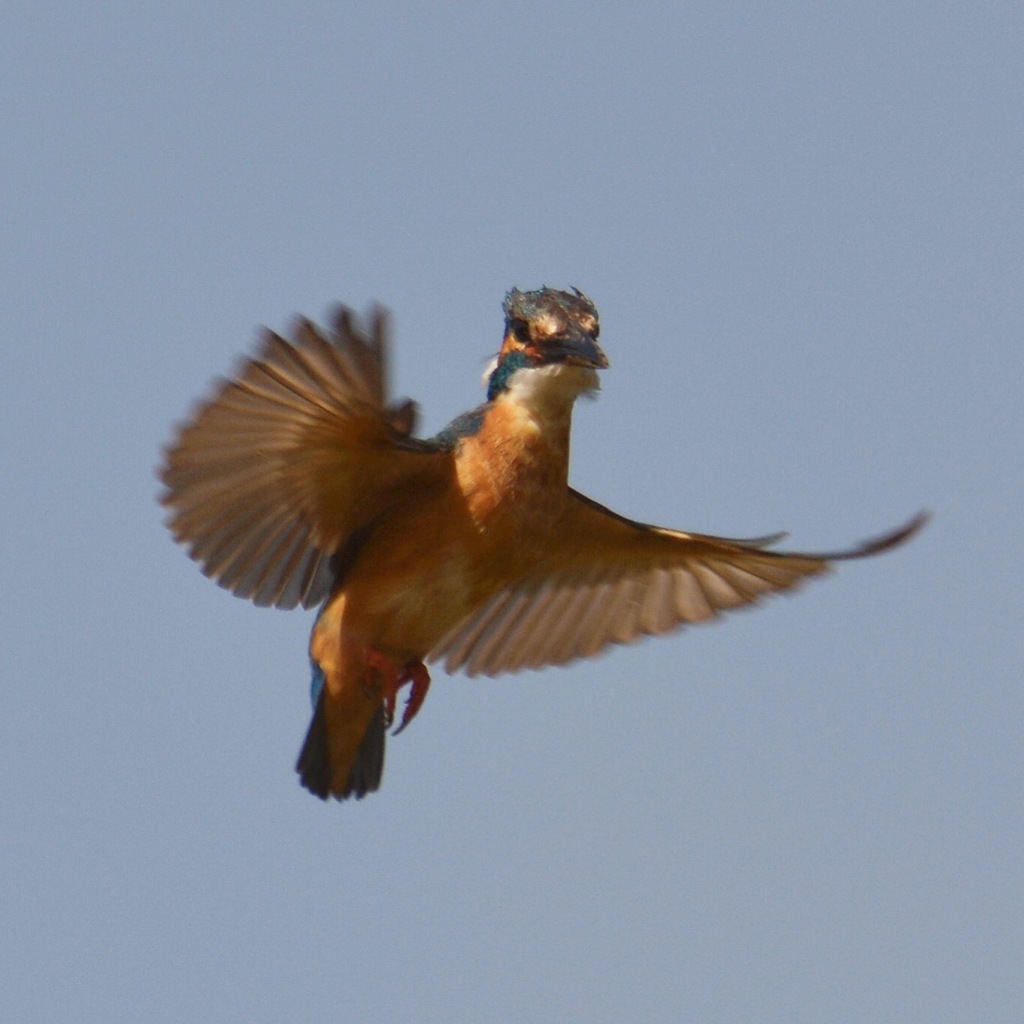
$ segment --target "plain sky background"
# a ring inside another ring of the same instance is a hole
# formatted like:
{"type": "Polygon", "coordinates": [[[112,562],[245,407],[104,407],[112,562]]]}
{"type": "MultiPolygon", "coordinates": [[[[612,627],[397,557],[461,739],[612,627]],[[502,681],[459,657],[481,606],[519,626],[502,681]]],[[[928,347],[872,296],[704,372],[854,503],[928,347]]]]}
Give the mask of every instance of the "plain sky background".
{"type": "Polygon", "coordinates": [[[1024,1004],[1022,658],[1024,13],[1019,3],[334,3],[14,3],[0,13],[2,405],[3,696],[0,708],[0,1019],[13,1022],[548,1021],[870,1022],[1019,1021],[1024,1004]],[[481,400],[480,374],[499,343],[505,289],[578,285],[598,303],[610,366],[599,402],[577,409],[572,481],[625,515],[734,537],[790,529],[794,548],[830,548],[873,535],[927,505],[937,516],[914,544],[724,622],[620,649],[590,663],[489,681],[441,673],[416,724],[390,745],[383,790],[360,804],[322,804],[299,788],[292,766],[308,721],[307,613],[255,609],[207,581],[163,529],[154,470],[173,425],[253,341],[257,327],[380,299],[395,311],[394,390],[420,400],[428,433],[481,400]]]}

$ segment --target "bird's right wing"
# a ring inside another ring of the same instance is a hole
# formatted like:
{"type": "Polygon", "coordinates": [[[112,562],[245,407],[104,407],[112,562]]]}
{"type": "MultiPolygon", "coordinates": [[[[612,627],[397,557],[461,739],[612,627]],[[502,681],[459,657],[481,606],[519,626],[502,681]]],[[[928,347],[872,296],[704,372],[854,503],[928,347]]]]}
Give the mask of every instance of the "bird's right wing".
{"type": "Polygon", "coordinates": [[[246,360],[233,379],[223,381],[210,399],[201,404],[167,450],[160,475],[166,489],[160,500],[170,511],[168,527],[206,574],[237,595],[263,605],[312,607],[324,599],[346,553],[387,509],[429,489],[451,456],[411,439],[415,416],[413,403],[386,406],[387,317],[383,309],[374,310],[368,334],[358,329],[349,310],[341,307],[329,334],[302,318],[295,324],[292,341],[266,330],[257,356],[246,360]]]}

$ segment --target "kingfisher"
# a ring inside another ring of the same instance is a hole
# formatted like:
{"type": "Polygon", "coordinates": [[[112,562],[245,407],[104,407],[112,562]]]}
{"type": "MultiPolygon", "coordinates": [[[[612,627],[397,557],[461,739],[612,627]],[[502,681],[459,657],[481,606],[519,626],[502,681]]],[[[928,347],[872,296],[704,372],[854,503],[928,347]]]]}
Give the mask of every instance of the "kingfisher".
{"type": "Polygon", "coordinates": [[[390,399],[387,382],[390,318],[376,306],[362,322],[348,307],[338,307],[327,330],[299,317],[287,337],[265,330],[260,348],[179,427],[160,468],[169,529],[207,576],[239,597],[276,608],[320,607],[310,638],[313,714],[296,766],[302,785],[321,799],[363,798],[382,783],[386,732],[393,723],[398,693],[410,687],[397,734],[416,716],[428,691],[430,662],[476,677],[561,665],[597,654],[608,647],[714,618],[828,571],[831,563],[879,554],[905,542],[925,525],[927,511],[875,539],[832,553],[783,552],[773,547],[785,533],[739,541],[634,522],[573,489],[568,482],[571,416],[577,397],[595,394],[608,360],[599,343],[599,311],[583,292],[546,288],[506,293],[503,342],[488,375],[486,401],[427,440],[416,436],[416,403],[390,399]]]}

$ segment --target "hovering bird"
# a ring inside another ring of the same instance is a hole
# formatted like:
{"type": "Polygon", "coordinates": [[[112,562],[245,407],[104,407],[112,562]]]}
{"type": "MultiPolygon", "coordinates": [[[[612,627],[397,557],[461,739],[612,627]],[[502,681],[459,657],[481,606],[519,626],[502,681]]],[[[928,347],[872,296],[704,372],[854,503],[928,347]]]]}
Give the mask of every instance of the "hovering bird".
{"type": "Polygon", "coordinates": [[[320,798],[360,798],[379,788],[383,769],[385,738],[401,687],[411,688],[398,733],[415,717],[430,685],[426,662],[441,661],[447,671],[489,675],[566,663],[641,637],[700,622],[827,571],[830,562],[878,554],[909,540],[928,520],[923,512],[895,530],[850,549],[818,555],[769,550],[784,534],[739,541],[632,522],[572,489],[568,483],[571,413],[578,396],[595,392],[608,361],[599,344],[599,312],[582,292],[544,289],[506,294],[504,341],[487,383],[487,401],[428,440],[415,438],[416,406],[410,401],[389,403],[387,385],[388,315],[377,307],[362,327],[349,309],[339,308],[329,332],[299,318],[289,339],[266,330],[260,350],[198,407],[167,450],[161,473],[171,532],[208,576],[238,596],[281,608],[321,606],[310,641],[314,714],[296,766],[303,785],[320,798]]]}

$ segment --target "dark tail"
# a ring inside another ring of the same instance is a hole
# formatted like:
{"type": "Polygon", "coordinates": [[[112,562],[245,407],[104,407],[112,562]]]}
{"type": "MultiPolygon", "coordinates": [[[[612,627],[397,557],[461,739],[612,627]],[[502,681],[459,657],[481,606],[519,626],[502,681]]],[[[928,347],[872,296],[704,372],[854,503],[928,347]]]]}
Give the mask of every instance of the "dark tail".
{"type": "Polygon", "coordinates": [[[383,774],[386,726],[384,708],[382,703],[376,710],[366,730],[346,779],[342,784],[337,783],[332,763],[330,738],[324,705],[326,688],[320,694],[313,717],[296,765],[296,770],[304,787],[319,798],[326,800],[331,797],[342,800],[352,797],[359,799],[379,788],[383,774]]]}

